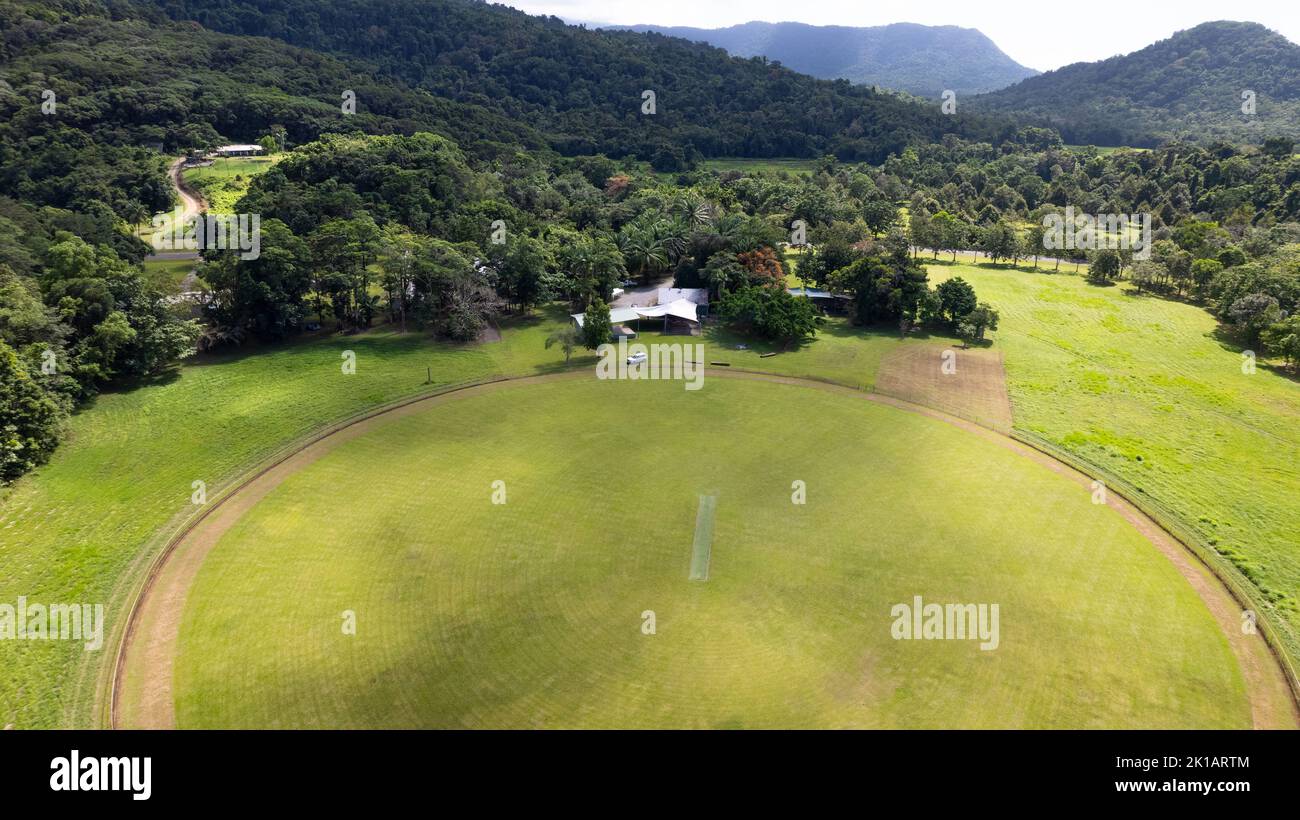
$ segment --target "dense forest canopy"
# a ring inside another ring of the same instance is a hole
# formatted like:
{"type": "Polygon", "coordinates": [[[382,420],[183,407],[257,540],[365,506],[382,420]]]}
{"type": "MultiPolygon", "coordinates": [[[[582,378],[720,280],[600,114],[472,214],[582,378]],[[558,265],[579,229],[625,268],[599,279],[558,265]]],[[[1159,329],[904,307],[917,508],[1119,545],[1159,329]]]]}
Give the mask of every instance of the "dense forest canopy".
{"type": "Polygon", "coordinates": [[[721,49],[655,34],[588,30],[551,18],[532,17],[507,7],[457,0],[345,0],[323,4],[306,0],[274,0],[253,5],[235,0],[197,2],[171,0],[155,4],[174,20],[194,20],[217,31],[270,37],[329,54],[364,58],[388,75],[446,98],[470,104],[536,125],[556,149],[568,155],[600,153],[618,157],[633,154],[666,170],[678,170],[698,156],[813,157],[832,152],[844,160],[879,162],[908,143],[938,139],[948,132],[996,141],[1011,131],[1005,121],[942,114],[937,104],[926,106],[845,82],[819,81],[763,60],[731,58],[721,49]],[[643,91],[656,94],[656,114],[642,115],[643,91]]]}

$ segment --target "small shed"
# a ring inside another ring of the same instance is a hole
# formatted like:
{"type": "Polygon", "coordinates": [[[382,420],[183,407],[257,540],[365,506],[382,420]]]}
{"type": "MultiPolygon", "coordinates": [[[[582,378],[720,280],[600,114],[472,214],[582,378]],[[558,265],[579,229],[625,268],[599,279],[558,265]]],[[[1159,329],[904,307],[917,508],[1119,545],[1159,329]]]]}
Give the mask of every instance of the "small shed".
{"type": "Polygon", "coordinates": [[[794,296],[800,296],[808,298],[820,309],[825,313],[842,314],[848,311],[851,297],[841,294],[835,294],[825,290],[801,287],[799,288],[787,288],[787,292],[794,296]]]}

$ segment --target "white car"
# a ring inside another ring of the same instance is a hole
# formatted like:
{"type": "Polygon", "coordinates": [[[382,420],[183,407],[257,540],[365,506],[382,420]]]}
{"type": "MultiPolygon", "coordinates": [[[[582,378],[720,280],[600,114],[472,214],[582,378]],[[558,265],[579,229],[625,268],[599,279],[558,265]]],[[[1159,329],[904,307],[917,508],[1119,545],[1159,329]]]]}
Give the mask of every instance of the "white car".
{"type": "Polygon", "coordinates": [[[627,365],[635,365],[648,361],[648,354],[644,352],[638,352],[627,357],[627,365]]]}

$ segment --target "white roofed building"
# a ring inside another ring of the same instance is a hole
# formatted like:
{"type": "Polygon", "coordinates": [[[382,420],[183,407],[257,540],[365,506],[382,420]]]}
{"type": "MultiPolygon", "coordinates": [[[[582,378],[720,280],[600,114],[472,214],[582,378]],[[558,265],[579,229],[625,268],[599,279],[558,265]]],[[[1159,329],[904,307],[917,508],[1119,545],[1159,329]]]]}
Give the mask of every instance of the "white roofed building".
{"type": "Polygon", "coordinates": [[[709,302],[709,291],[705,288],[691,288],[687,289],[671,288],[659,288],[657,294],[657,305],[669,304],[682,298],[696,304],[702,315],[707,315],[709,302]]]}
{"type": "MultiPolygon", "coordinates": [[[[688,299],[678,299],[670,303],[647,307],[632,307],[612,308],[609,313],[611,325],[618,325],[643,319],[662,319],[664,333],[681,332],[696,336],[699,332],[700,322],[696,304],[688,299]]],[[[585,313],[571,314],[571,318],[579,328],[584,327],[585,313]]]]}
{"type": "Polygon", "coordinates": [[[261,145],[251,144],[231,144],[217,147],[213,153],[217,156],[221,157],[244,156],[253,156],[262,154],[265,151],[261,145]]]}

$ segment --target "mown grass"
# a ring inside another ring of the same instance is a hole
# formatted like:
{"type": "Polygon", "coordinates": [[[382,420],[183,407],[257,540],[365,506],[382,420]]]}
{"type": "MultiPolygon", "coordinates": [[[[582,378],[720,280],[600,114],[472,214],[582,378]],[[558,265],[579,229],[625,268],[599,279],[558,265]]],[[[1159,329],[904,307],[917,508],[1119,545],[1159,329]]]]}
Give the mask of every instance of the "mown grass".
{"type": "Polygon", "coordinates": [[[615,382],[581,378],[463,398],[379,425],[292,476],[229,531],[203,565],[185,609],[176,677],[178,727],[1249,727],[1243,680],[1222,632],[1179,572],[1112,509],[1092,504],[1087,489],[988,441],[927,417],[816,389],[712,378],[696,393],[675,382],[615,382]],[[918,595],[933,603],[998,603],[1000,645],[988,652],[969,640],[892,640],[892,607],[918,595]],[[707,581],[689,581],[700,495],[717,497],[707,581]],[[806,481],[807,505],[791,504],[791,483],[806,481]],[[494,481],[505,481],[506,504],[491,503],[494,481]],[[342,631],[344,611],[355,613],[356,635],[342,631]],[[655,635],[641,632],[647,611],[655,613],[655,635]]]}
{"type": "Polygon", "coordinates": [[[234,213],[237,201],[243,197],[254,178],[270,169],[284,155],[273,155],[265,157],[236,157],[215,159],[211,165],[191,168],[183,172],[185,181],[202,193],[209,205],[209,211],[213,213],[234,213]]]}
{"type": "Polygon", "coordinates": [[[1292,651],[1300,650],[1300,537],[1300,385],[1274,364],[1263,360],[1252,374],[1243,373],[1241,349],[1222,335],[1212,316],[1198,306],[1134,294],[1128,286],[1094,287],[1079,276],[997,269],[987,265],[930,265],[932,282],[959,274],[1002,313],[1001,328],[992,335],[1003,352],[1016,425],[1124,479],[1169,511],[1237,566],[1273,602],[1292,651]]]}
{"type": "Polygon", "coordinates": [[[143,267],[145,278],[165,293],[176,293],[181,290],[183,281],[199,264],[199,260],[183,259],[160,259],[152,257],[146,257],[143,262],[143,267]]]}
{"type": "Polygon", "coordinates": [[[956,343],[952,337],[922,333],[912,334],[905,340],[895,331],[885,327],[864,328],[853,325],[845,316],[826,316],[815,337],[800,343],[772,342],[734,331],[716,319],[705,322],[700,336],[665,335],[659,331],[660,324],[655,320],[642,320],[639,336],[628,344],[655,344],[703,345],[705,364],[825,380],[864,390],[872,390],[882,358],[901,343],[919,344],[928,339],[937,338],[956,343]]]}
{"type": "Polygon", "coordinates": [[[699,339],[676,337],[661,339],[645,333],[641,341],[702,341],[705,345],[706,362],[723,362],[734,368],[822,379],[865,390],[872,390],[881,360],[891,350],[901,343],[920,343],[920,337],[914,336],[906,341],[887,329],[865,329],[853,326],[845,317],[829,316],[813,339],[795,347],[760,340],[734,332],[720,323],[709,323],[699,339]],[[743,344],[746,350],[736,349],[743,344]]]}
{"type": "MultiPolygon", "coordinates": [[[[108,394],[71,421],[69,438],[47,465],[0,495],[0,600],[120,603],[151,549],[190,509],[191,481],[205,480],[211,493],[282,446],[330,422],[389,400],[426,390],[426,368],[438,384],[492,375],[543,372],[564,366],[559,349],[544,350],[543,339],[565,320],[559,307],[504,326],[502,343],[457,347],[381,330],[358,336],[323,338],[196,361],[175,378],[129,392],[108,394]],[[357,351],[357,375],[340,374],[340,352],[357,351]]],[[[1300,515],[1296,502],[1297,385],[1264,364],[1254,376],[1241,376],[1239,353],[1215,336],[1213,320],[1199,308],[1088,286],[1078,277],[931,264],[932,281],[960,272],[1003,313],[1003,326],[993,336],[1006,355],[1017,424],[1134,482],[1240,561],[1294,624],[1298,566],[1294,546],[1300,515]]],[[[93,720],[92,697],[107,654],[84,653],[67,642],[23,643],[0,641],[0,726],[89,725],[93,720]]],[[[703,342],[708,360],[726,360],[734,367],[829,379],[869,390],[882,357],[900,342],[892,332],[866,332],[836,318],[812,343],[760,359],[770,348],[711,324],[702,338],[642,336],[642,341],[703,342]]],[[[591,366],[594,356],[582,350],[572,366],[591,366]]],[[[606,475],[622,474],[612,462],[606,475]]]]}

